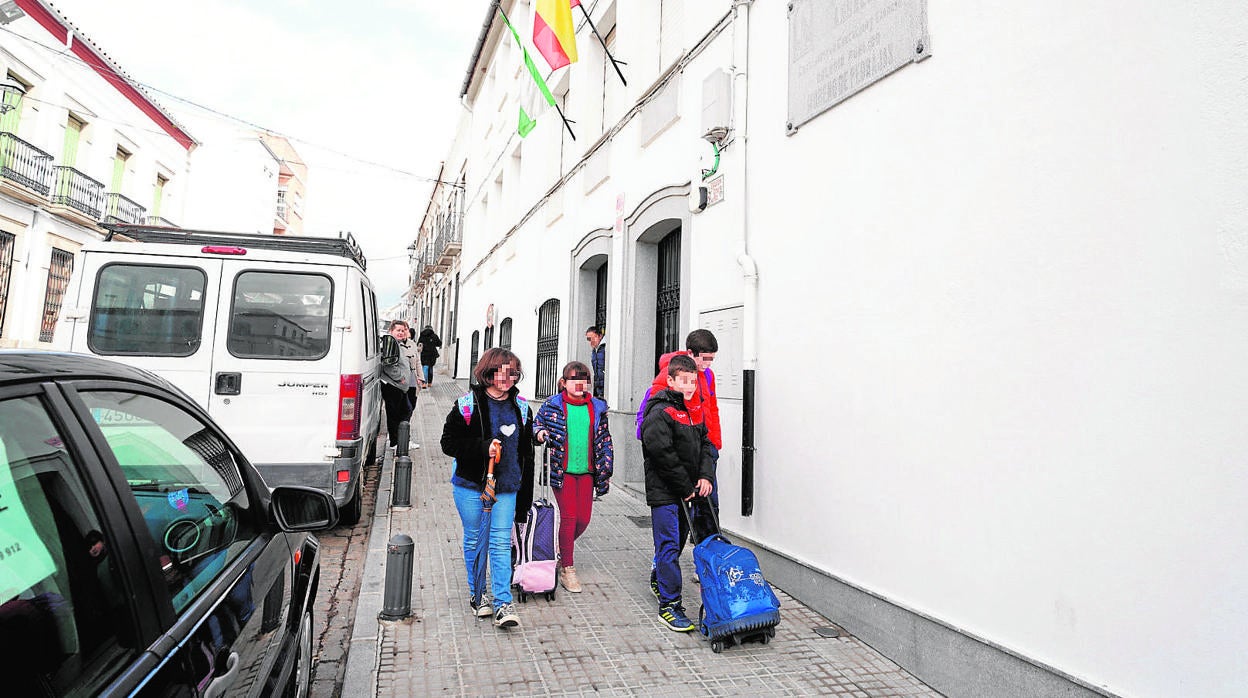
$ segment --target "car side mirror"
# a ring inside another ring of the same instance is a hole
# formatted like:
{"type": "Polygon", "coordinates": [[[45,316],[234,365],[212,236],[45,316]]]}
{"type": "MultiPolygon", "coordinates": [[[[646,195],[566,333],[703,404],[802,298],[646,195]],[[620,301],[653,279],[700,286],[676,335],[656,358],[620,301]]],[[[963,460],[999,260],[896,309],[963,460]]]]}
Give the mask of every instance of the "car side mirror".
{"type": "Polygon", "coordinates": [[[381,354],[381,364],[384,366],[391,366],[397,364],[399,360],[401,352],[397,339],[391,335],[387,334],[379,337],[379,347],[381,354]]]}
{"type": "Polygon", "coordinates": [[[295,486],[278,486],[271,492],[271,510],[280,528],[286,532],[301,532],[329,528],[337,524],[339,517],[337,507],[332,496],[325,492],[314,488],[295,486]]]}

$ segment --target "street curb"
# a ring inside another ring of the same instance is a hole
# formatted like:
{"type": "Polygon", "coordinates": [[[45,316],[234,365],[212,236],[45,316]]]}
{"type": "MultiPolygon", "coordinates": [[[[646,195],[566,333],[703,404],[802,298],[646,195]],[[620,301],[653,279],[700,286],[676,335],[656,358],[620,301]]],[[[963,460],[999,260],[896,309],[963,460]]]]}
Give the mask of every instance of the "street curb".
{"type": "Polygon", "coordinates": [[[382,444],[385,455],[375,500],[359,594],[355,608],[355,619],[349,642],[347,662],[341,696],[376,696],[377,679],[378,641],[380,630],[378,616],[383,606],[385,566],[390,525],[390,502],[394,468],[393,457],[382,444]]]}

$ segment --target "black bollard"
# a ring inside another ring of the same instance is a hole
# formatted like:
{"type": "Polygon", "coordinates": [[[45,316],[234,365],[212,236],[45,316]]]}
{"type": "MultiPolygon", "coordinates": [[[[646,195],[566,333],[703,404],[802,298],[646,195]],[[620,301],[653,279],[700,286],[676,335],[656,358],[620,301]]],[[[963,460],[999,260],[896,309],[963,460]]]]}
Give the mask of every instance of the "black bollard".
{"type": "Polygon", "coordinates": [[[411,600],[414,558],[414,541],[409,535],[399,533],[392,536],[387,547],[387,554],[383,603],[383,608],[378,617],[382,620],[400,620],[411,616],[411,600]]]}
{"type": "Polygon", "coordinates": [[[396,456],[407,454],[409,450],[410,434],[410,422],[404,421],[398,425],[396,456]]]}
{"type": "Polygon", "coordinates": [[[391,507],[410,507],[412,460],[404,453],[395,459],[391,507]]]}

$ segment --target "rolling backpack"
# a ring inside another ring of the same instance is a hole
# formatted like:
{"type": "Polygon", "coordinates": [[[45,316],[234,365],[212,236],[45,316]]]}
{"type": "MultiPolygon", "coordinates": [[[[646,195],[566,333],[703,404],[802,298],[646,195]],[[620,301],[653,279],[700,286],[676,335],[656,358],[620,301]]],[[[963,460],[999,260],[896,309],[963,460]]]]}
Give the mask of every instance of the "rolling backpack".
{"type": "MultiPolygon", "coordinates": [[[[697,626],[702,635],[710,640],[712,650],[717,653],[730,646],[753,640],[766,644],[775,636],[775,627],[780,621],[779,600],[762,574],[756,555],[746,548],[733,544],[723,535],[709,499],[694,500],[709,515],[715,530],[698,542],[692,550],[695,568],[700,579],[702,604],[697,626]]],[[[681,508],[689,519],[691,531],[699,530],[693,524],[691,507],[695,505],[682,503],[681,508]]]]}
{"type": "Polygon", "coordinates": [[[512,585],[519,590],[518,597],[523,602],[527,602],[529,596],[544,594],[548,600],[554,600],[556,593],[559,561],[558,536],[560,517],[558,508],[550,499],[549,472],[550,448],[545,447],[542,467],[538,482],[546,487],[542,497],[534,500],[524,522],[514,524],[512,534],[512,585]]]}

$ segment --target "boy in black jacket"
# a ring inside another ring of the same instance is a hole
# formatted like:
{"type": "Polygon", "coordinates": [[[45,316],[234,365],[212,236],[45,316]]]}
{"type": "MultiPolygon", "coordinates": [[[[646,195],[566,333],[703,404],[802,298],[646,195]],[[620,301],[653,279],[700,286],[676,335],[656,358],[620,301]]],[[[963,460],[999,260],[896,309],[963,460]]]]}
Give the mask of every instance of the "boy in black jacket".
{"type": "Polygon", "coordinates": [[[679,354],[671,359],[668,369],[667,389],[651,396],[647,404],[641,431],[642,435],[647,503],[651,509],[660,620],[673,631],[690,632],[695,626],[687,617],[681,602],[682,583],[679,559],[685,539],[689,536],[687,521],[680,511],[681,501],[710,495],[714,478],[712,448],[705,425],[690,415],[685,403],[697,390],[697,368],[692,358],[679,354]]]}

